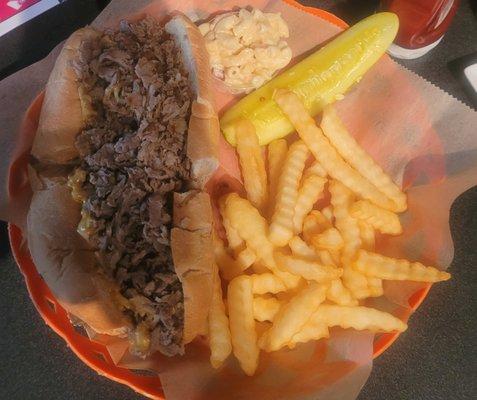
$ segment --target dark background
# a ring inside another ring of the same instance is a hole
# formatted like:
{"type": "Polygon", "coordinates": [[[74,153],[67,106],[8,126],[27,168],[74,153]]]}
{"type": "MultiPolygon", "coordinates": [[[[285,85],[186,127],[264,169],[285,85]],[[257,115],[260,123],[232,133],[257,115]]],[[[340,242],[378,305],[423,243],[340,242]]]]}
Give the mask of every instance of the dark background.
{"type": "MultiPolygon", "coordinates": [[[[375,361],[371,376],[360,395],[359,400],[477,399],[477,354],[475,349],[477,336],[477,303],[475,294],[477,287],[477,186],[456,199],[451,211],[450,221],[455,247],[455,258],[449,270],[453,275],[452,280],[434,286],[421,307],[412,317],[409,323],[410,329],[398,339],[396,343],[375,361]]],[[[5,224],[0,224],[0,327],[3,333],[0,340],[0,399],[112,399],[121,400],[142,398],[128,388],[98,375],[81,362],[68,348],[62,339],[47,327],[36,311],[28,296],[22,277],[16,266],[10,253],[5,224]]],[[[0,38],[0,79],[44,57],[57,44],[78,28],[90,22],[108,1],[69,0],[0,38]]],[[[470,106],[472,102],[447,66],[451,61],[477,51],[477,24],[475,14],[475,2],[464,0],[450,29],[439,46],[420,59],[399,62],[470,106]]],[[[328,9],[351,24],[373,12],[378,2],[371,0],[328,1],[308,0],[301,3],[328,9]]]]}

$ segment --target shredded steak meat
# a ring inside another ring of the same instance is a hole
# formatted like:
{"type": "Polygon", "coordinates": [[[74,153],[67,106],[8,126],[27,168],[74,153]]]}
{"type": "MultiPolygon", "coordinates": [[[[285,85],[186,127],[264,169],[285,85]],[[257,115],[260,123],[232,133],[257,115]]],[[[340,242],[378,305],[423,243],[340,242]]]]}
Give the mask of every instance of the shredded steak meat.
{"type": "Polygon", "coordinates": [[[85,198],[83,214],[88,216],[88,239],[95,248],[103,266],[120,284],[121,292],[132,306],[129,312],[137,325],[147,326],[153,345],[167,355],[182,353],[183,313],[183,296],[182,287],[174,271],[170,246],[170,233],[172,221],[172,192],[185,190],[184,183],[189,177],[189,161],[186,155],[187,124],[190,114],[191,94],[181,55],[173,40],[154,19],[147,18],[135,23],[121,22],[119,31],[107,31],[96,41],[83,43],[80,50],[80,59],[74,66],[81,85],[82,100],[92,104],[93,111],[85,128],[77,137],[76,144],[81,160],[79,168],[86,173],[82,188],[85,198]]]}

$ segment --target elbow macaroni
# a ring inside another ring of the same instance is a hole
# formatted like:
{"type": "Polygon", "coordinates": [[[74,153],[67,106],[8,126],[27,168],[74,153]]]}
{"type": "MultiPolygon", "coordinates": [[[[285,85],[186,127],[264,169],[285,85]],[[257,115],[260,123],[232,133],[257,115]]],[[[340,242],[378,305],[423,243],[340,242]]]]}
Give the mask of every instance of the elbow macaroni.
{"type": "Polygon", "coordinates": [[[234,93],[247,93],[261,86],[272,78],[275,72],[284,67],[290,62],[292,55],[291,49],[285,40],[289,35],[288,27],[279,13],[264,13],[257,9],[250,11],[243,9],[239,11],[227,13],[218,16],[209,22],[200,25],[199,29],[205,38],[213,75],[224,82],[227,87],[234,93]]]}

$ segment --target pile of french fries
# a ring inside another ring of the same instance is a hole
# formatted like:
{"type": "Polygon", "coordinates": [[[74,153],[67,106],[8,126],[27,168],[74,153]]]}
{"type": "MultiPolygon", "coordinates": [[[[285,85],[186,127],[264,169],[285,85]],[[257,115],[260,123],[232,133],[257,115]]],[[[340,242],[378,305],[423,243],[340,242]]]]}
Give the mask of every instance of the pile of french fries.
{"type": "Polygon", "coordinates": [[[376,230],[382,234],[399,235],[402,229],[397,213],[406,210],[406,196],[350,135],[332,107],[325,108],[320,126],[316,124],[297,95],[287,90],[277,90],[273,98],[297,130],[299,139],[289,144],[283,138],[268,144],[266,162],[252,123],[244,119],[236,127],[237,148],[247,199],[232,192],[220,199],[220,209],[226,234],[226,242],[216,238],[215,257],[220,273],[217,277],[209,320],[209,336],[212,366],[218,368],[233,351],[246,375],[254,375],[258,365],[260,350],[271,351],[329,337],[329,328],[336,326],[376,332],[404,331],[407,327],[404,322],[388,313],[359,305],[362,300],[383,295],[383,280],[404,280],[435,282],[450,279],[449,273],[414,262],[389,258],[374,252],[376,230]],[[228,282],[225,300],[222,292],[222,280],[228,282]]]}

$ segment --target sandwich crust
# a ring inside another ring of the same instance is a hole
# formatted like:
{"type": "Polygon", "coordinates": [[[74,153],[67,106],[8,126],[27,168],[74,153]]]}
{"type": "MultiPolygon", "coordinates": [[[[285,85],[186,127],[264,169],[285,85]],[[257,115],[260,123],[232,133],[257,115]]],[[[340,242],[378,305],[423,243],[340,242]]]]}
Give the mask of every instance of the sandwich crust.
{"type": "Polygon", "coordinates": [[[40,162],[51,164],[66,164],[78,157],[78,152],[75,146],[75,138],[82,128],[85,120],[88,106],[81,98],[75,72],[72,65],[78,57],[78,51],[81,44],[84,40],[91,40],[99,37],[99,32],[91,28],[87,27],[74,32],[67,40],[56,61],[46,86],[38,127],[31,151],[32,155],[40,162]]]}
{"type": "Polygon", "coordinates": [[[211,200],[203,188],[215,172],[219,164],[218,147],[220,128],[218,118],[215,112],[211,82],[211,76],[207,50],[202,35],[196,26],[184,15],[179,14],[173,17],[165,26],[166,31],[174,37],[181,49],[196,98],[192,102],[187,141],[187,155],[191,162],[191,186],[199,191],[174,195],[173,223],[175,227],[171,234],[171,246],[176,273],[183,284],[184,300],[184,343],[190,343],[196,336],[206,334],[208,312],[210,305],[213,286],[214,268],[212,227],[213,221],[211,200]]]}
{"type": "Polygon", "coordinates": [[[212,80],[207,50],[202,35],[196,26],[185,15],[179,14],[172,18],[165,26],[166,31],[174,37],[182,52],[196,98],[192,103],[188,134],[187,155],[191,162],[192,188],[203,189],[218,167],[219,163],[218,154],[220,127],[218,117],[214,109],[212,86],[212,80]]]}
{"type": "Polygon", "coordinates": [[[27,221],[27,236],[29,248],[38,271],[46,282],[58,301],[66,310],[85,322],[99,333],[114,335],[125,335],[131,325],[114,301],[120,296],[112,280],[102,274],[96,266],[97,262],[93,250],[83,238],[77,233],[76,228],[80,219],[80,204],[73,200],[70,190],[65,183],[52,182],[49,186],[34,193],[27,221]]]}

